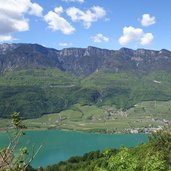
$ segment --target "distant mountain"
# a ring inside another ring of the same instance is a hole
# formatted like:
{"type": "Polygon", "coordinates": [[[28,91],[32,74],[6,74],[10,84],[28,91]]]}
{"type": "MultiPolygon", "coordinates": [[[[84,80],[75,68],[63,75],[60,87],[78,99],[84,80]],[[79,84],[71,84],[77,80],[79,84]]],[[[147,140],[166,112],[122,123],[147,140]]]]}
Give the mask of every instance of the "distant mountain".
{"type": "Polygon", "coordinates": [[[167,50],[163,49],[159,51],[152,50],[140,49],[134,50],[126,48],[122,48],[119,50],[112,50],[102,49],[90,46],[86,48],[66,48],[62,50],[58,50],[47,48],[37,44],[0,44],[0,72],[3,73],[8,70],[12,70],[31,67],[33,68],[40,67],[50,67],[57,68],[63,71],[79,76],[87,76],[100,69],[113,71],[115,72],[124,71],[147,72],[157,70],[164,70],[171,71],[171,52],[167,50]]]}
{"type": "Polygon", "coordinates": [[[142,49],[133,50],[126,48],[122,48],[119,50],[112,50],[102,49],[90,46],[86,48],[66,48],[62,50],[47,48],[37,44],[0,44],[0,117],[8,118],[13,111],[21,112],[22,118],[33,118],[50,113],[56,113],[71,107],[75,104],[104,106],[115,106],[120,109],[126,110],[132,107],[136,104],[142,101],[165,100],[171,100],[171,52],[167,50],[163,49],[159,51],[142,49]]]}

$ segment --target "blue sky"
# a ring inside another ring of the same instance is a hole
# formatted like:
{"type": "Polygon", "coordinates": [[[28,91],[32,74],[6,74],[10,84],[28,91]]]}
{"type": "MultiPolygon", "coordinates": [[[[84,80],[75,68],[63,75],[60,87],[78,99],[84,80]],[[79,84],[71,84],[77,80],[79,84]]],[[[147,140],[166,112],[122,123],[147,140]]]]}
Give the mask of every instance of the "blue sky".
{"type": "Polygon", "coordinates": [[[126,47],[135,49],[139,48],[154,49],[160,50],[164,48],[171,50],[171,24],[170,20],[171,16],[171,0],[92,0],[0,0],[0,42],[15,43],[37,43],[49,47],[60,49],[67,47],[79,47],[96,46],[101,48],[114,49],[118,49],[122,47],[126,47]]]}

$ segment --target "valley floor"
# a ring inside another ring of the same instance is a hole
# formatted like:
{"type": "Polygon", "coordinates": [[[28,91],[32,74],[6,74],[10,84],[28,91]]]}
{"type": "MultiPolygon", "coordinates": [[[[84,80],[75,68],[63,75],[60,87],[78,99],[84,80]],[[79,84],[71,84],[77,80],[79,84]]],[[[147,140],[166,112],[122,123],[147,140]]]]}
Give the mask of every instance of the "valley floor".
{"type": "MultiPolygon", "coordinates": [[[[142,102],[138,104],[126,111],[119,110],[112,106],[108,106],[98,107],[94,105],[89,106],[87,105],[82,105],[78,104],[74,105],[68,109],[60,112],[60,113],[51,114],[45,115],[39,118],[33,119],[24,120],[24,124],[30,129],[61,129],[79,131],[95,132],[106,133],[149,133],[155,131],[159,129],[163,126],[171,123],[171,101],[149,101],[145,102],[142,102]]],[[[0,130],[3,130],[10,125],[10,120],[6,119],[0,119],[0,130]]]]}

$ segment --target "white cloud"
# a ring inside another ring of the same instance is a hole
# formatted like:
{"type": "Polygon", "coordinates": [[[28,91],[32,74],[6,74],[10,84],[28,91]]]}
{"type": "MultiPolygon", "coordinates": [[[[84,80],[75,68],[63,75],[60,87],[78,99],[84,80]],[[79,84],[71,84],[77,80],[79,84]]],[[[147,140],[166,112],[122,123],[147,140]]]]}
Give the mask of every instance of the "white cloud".
{"type": "Polygon", "coordinates": [[[106,16],[106,12],[102,7],[98,6],[94,6],[88,10],[84,11],[81,10],[75,7],[68,8],[66,11],[67,15],[71,17],[72,21],[77,22],[82,21],[84,26],[86,29],[90,28],[90,27],[92,23],[97,21],[105,16],[106,16]]]}
{"type": "Polygon", "coordinates": [[[62,6],[58,6],[60,7],[57,7],[54,9],[55,13],[60,14],[61,14],[65,11],[64,10],[62,6]]]}
{"type": "Polygon", "coordinates": [[[123,35],[119,38],[119,42],[122,46],[123,45],[130,43],[132,41],[137,40],[142,36],[143,32],[143,30],[139,28],[135,28],[131,26],[127,27],[124,27],[123,30],[123,35]]]}
{"type": "Polygon", "coordinates": [[[150,44],[153,40],[154,37],[152,33],[148,33],[144,34],[141,38],[140,43],[142,45],[146,45],[150,44]]]}
{"type": "Polygon", "coordinates": [[[0,41],[3,41],[1,42],[5,41],[9,41],[13,39],[12,36],[7,34],[8,35],[3,35],[1,36],[0,34],[0,41]]]}
{"type": "Polygon", "coordinates": [[[110,39],[102,34],[97,34],[97,35],[92,37],[92,39],[95,43],[108,42],[109,40],[110,39]]]}
{"type": "Polygon", "coordinates": [[[25,14],[28,14],[38,16],[42,16],[42,13],[43,9],[39,4],[35,3],[33,3],[29,0],[0,0],[0,41],[9,41],[13,39],[14,38],[10,35],[14,32],[21,32],[29,30],[29,25],[28,21],[29,21],[26,17],[25,19],[25,14]]]}
{"type": "Polygon", "coordinates": [[[66,34],[70,34],[74,32],[75,30],[75,28],[66,20],[62,17],[60,16],[64,11],[62,7],[57,7],[53,10],[55,11],[49,11],[47,15],[44,16],[44,20],[48,23],[48,27],[52,30],[55,31],[59,30],[63,33],[66,34]]]}
{"type": "Polygon", "coordinates": [[[42,16],[42,13],[43,9],[39,4],[35,3],[31,3],[30,6],[31,7],[29,13],[29,14],[34,15],[40,17],[42,16]]]}
{"type": "Polygon", "coordinates": [[[150,15],[151,14],[144,14],[142,15],[141,24],[144,26],[149,26],[156,23],[154,15],[152,18],[150,15]]]}
{"type": "Polygon", "coordinates": [[[84,3],[86,1],[82,0],[63,0],[61,1],[68,2],[75,2],[84,3]]]}
{"type": "Polygon", "coordinates": [[[154,37],[152,33],[144,33],[144,31],[140,28],[135,28],[131,26],[127,27],[124,27],[123,30],[123,35],[119,38],[119,42],[121,45],[125,45],[129,43],[134,41],[138,42],[142,45],[147,45],[151,43],[154,37]]]}
{"type": "Polygon", "coordinates": [[[67,43],[65,42],[61,43],[63,42],[59,43],[59,46],[63,47],[67,47],[72,45],[72,43],[67,43]]]}

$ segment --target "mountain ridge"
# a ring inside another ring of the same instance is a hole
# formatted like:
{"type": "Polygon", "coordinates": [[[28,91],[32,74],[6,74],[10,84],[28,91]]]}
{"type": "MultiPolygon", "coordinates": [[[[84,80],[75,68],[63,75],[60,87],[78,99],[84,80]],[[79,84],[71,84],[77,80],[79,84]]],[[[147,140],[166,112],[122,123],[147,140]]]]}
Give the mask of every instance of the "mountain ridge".
{"type": "Polygon", "coordinates": [[[71,108],[74,104],[89,105],[87,106],[95,105],[99,107],[106,106],[114,106],[118,109],[122,110],[126,110],[143,101],[164,101],[171,100],[171,52],[167,50],[163,49],[159,51],[142,49],[133,50],[126,48],[122,48],[119,50],[112,50],[102,49],[90,46],[86,48],[66,48],[62,50],[47,48],[37,44],[4,44],[0,46],[0,117],[4,118],[9,117],[11,113],[15,111],[20,112],[23,118],[36,118],[49,113],[56,113],[71,108]]]}
{"type": "Polygon", "coordinates": [[[47,48],[41,45],[37,44],[30,44],[21,43],[17,44],[0,44],[0,73],[10,70],[14,70],[18,68],[22,68],[30,66],[35,67],[50,67],[57,68],[68,73],[78,76],[87,76],[100,69],[106,69],[115,72],[128,70],[142,72],[147,72],[150,70],[158,69],[171,71],[169,66],[171,63],[171,51],[164,49],[159,50],[139,49],[135,50],[127,48],[122,48],[118,50],[114,50],[102,49],[97,47],[89,46],[86,48],[65,48],[61,50],[57,50],[52,48],[47,48]]]}

